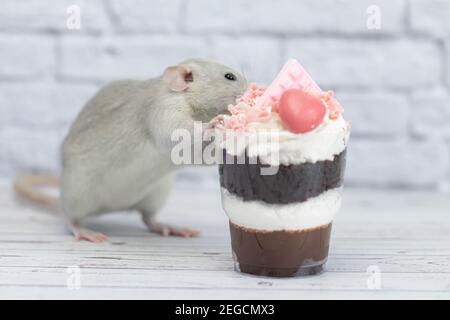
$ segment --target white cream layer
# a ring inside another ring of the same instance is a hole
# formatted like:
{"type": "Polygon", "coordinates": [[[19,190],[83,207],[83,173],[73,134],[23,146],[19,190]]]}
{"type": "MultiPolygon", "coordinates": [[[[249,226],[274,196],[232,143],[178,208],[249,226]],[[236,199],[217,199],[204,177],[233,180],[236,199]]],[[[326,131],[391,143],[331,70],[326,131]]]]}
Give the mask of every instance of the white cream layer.
{"type": "Polygon", "coordinates": [[[221,147],[226,149],[228,154],[233,155],[243,155],[246,149],[249,157],[254,157],[258,156],[261,162],[265,164],[276,165],[283,164],[281,165],[298,164],[309,162],[314,163],[318,161],[333,160],[334,156],[340,154],[346,147],[349,135],[349,129],[347,124],[341,114],[336,120],[331,120],[327,117],[321,125],[313,131],[303,134],[297,134],[290,132],[285,129],[276,113],[271,113],[271,118],[266,122],[256,122],[249,125],[255,131],[250,133],[236,132],[227,130],[223,133],[221,147]]]}
{"type": "Polygon", "coordinates": [[[331,223],[341,206],[341,201],[342,187],[331,189],[305,201],[289,204],[268,204],[261,201],[244,201],[239,197],[229,192],[226,188],[222,188],[222,205],[231,222],[240,226],[254,229],[274,231],[277,230],[298,230],[317,227],[331,223]]]}

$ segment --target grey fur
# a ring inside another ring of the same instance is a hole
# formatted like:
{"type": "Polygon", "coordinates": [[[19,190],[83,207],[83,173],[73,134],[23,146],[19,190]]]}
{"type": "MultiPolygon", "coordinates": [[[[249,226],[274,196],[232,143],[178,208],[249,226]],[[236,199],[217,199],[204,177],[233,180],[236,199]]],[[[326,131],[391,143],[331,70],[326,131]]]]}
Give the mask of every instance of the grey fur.
{"type": "Polygon", "coordinates": [[[63,211],[69,222],[77,221],[91,215],[121,210],[137,210],[148,217],[155,215],[164,204],[170,191],[176,167],[171,163],[170,154],[172,144],[170,137],[173,130],[177,128],[192,130],[194,120],[207,122],[216,115],[226,111],[226,107],[245,91],[247,83],[243,76],[229,67],[208,60],[192,59],[181,62],[191,68],[194,80],[185,91],[179,92],[171,91],[161,77],[144,81],[126,80],[113,82],[102,89],[87,103],[73,124],[61,148],[62,167],[61,184],[61,196],[63,211]],[[228,81],[223,75],[228,72],[232,72],[238,77],[238,81],[228,81]]]}

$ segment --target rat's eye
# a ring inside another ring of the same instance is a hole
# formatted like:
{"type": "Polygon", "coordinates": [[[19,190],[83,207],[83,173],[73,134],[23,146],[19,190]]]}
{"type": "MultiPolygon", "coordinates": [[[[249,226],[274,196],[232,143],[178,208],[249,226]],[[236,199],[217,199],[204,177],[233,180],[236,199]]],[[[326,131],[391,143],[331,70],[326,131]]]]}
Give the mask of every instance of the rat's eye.
{"type": "Polygon", "coordinates": [[[235,81],[236,80],[236,76],[232,73],[226,73],[225,76],[226,79],[231,81],[235,81]]]}

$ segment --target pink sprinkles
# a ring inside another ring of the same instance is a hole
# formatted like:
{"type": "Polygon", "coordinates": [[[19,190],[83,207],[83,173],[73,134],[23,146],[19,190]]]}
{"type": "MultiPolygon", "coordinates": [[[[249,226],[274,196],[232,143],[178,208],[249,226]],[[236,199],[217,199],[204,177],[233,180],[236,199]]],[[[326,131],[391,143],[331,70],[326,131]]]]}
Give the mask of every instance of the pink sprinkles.
{"type": "MultiPolygon", "coordinates": [[[[258,97],[262,96],[265,91],[264,87],[257,86],[255,83],[251,83],[246,91],[241,97],[237,99],[235,105],[229,104],[228,109],[231,114],[225,121],[218,126],[228,130],[232,130],[238,132],[249,132],[253,130],[249,126],[250,123],[259,122],[265,122],[269,120],[272,112],[278,113],[278,105],[274,104],[268,107],[260,107],[255,104],[258,97]]],[[[322,92],[321,99],[328,109],[329,113],[329,119],[336,120],[343,111],[343,108],[335,98],[332,91],[322,92]]]]}

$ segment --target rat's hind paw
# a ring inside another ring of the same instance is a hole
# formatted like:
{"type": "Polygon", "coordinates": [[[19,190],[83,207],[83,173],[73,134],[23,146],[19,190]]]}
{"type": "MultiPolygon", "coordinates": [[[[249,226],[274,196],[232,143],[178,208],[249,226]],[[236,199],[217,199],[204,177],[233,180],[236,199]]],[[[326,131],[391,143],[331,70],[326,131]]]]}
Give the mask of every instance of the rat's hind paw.
{"type": "Polygon", "coordinates": [[[84,240],[91,242],[98,243],[104,242],[108,240],[107,236],[101,233],[93,231],[89,229],[81,228],[82,227],[71,225],[73,226],[70,226],[72,232],[75,237],[75,240],[79,241],[84,240]]]}
{"type": "Polygon", "coordinates": [[[197,230],[189,228],[181,228],[159,223],[151,220],[147,222],[144,218],[144,222],[150,231],[153,232],[161,234],[163,236],[175,236],[188,238],[193,237],[197,237],[201,233],[197,230]]]}

